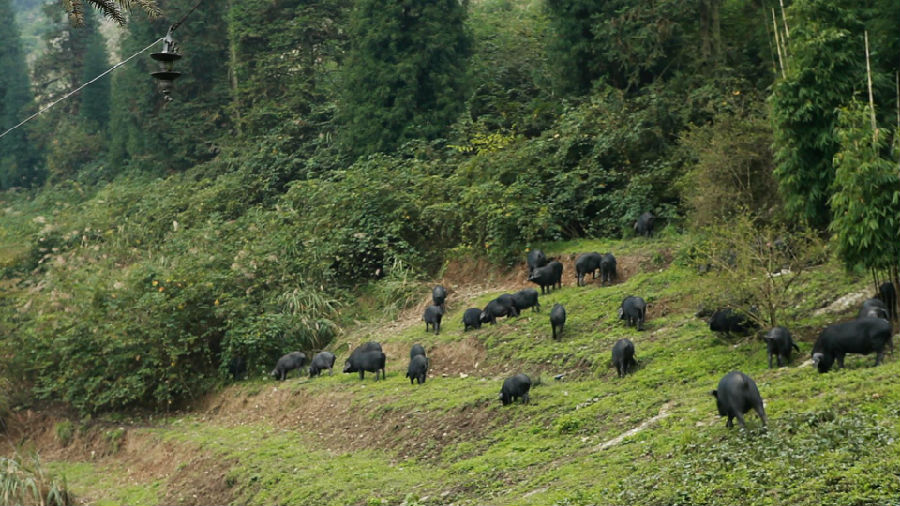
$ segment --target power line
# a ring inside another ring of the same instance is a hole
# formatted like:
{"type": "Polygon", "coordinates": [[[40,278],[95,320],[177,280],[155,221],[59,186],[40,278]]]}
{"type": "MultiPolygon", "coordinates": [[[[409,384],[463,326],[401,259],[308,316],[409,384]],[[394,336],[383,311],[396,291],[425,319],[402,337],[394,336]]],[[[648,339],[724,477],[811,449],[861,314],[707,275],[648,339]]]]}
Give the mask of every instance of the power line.
{"type": "Polygon", "coordinates": [[[57,104],[77,93],[85,87],[95,82],[107,74],[127,63],[135,57],[145,52],[158,43],[163,40],[162,36],[151,44],[108,69],[94,78],[68,93],[25,119],[18,124],[8,129],[0,135],[1,138],[53,107],[57,104]]]}

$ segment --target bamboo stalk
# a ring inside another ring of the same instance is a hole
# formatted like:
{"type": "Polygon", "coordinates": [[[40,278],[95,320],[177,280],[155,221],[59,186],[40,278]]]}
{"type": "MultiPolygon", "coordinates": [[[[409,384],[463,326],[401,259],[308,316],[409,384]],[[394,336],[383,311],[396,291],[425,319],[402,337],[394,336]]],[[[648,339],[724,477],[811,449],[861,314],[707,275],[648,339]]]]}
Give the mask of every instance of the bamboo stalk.
{"type": "Polygon", "coordinates": [[[773,74],[778,74],[778,66],[776,62],[776,57],[775,50],[772,46],[772,39],[770,31],[768,24],[764,6],[761,9],[761,13],[763,17],[763,25],[767,32],[767,39],[768,45],[770,49],[770,55],[772,59],[773,67],[773,74]]]}
{"type": "Polygon", "coordinates": [[[785,31],[785,35],[783,39],[784,41],[784,45],[785,57],[788,58],[788,50],[789,36],[790,38],[789,32],[789,28],[786,19],[784,4],[783,0],[779,0],[781,9],[781,13],[785,31]]]}
{"type": "Polygon", "coordinates": [[[785,68],[784,64],[779,36],[779,32],[774,8],[772,8],[772,15],[776,47],[778,56],[778,59],[782,74],[783,78],[787,77],[786,76],[785,68]]]}
{"type": "Polygon", "coordinates": [[[878,130],[876,120],[873,94],[872,85],[872,81],[869,54],[869,48],[867,30],[864,31],[865,49],[867,76],[868,90],[870,110],[870,115],[873,132],[873,147],[877,149],[878,130]]]}

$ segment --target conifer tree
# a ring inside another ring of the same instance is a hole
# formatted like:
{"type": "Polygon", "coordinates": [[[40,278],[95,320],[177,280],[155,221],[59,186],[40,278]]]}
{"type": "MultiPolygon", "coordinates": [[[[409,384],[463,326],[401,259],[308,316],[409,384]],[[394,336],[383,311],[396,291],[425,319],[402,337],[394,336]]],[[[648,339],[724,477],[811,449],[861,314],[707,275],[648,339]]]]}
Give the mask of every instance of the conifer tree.
{"type": "MultiPolygon", "coordinates": [[[[0,0],[0,19],[4,20],[0,33],[0,91],[0,133],[4,132],[24,119],[33,110],[33,99],[27,67],[21,47],[21,41],[9,0],[0,0]]],[[[0,139],[0,188],[19,186],[29,187],[38,184],[43,180],[38,166],[36,153],[28,138],[27,127],[22,127],[8,133],[0,139]]]]}
{"type": "MultiPolygon", "coordinates": [[[[86,82],[101,74],[109,67],[109,60],[106,50],[105,40],[99,31],[96,15],[86,15],[83,28],[75,31],[73,35],[83,47],[81,67],[82,65],[81,81],[86,82]]],[[[80,115],[94,127],[100,129],[105,129],[108,123],[109,117],[111,82],[109,76],[105,76],[84,89],[81,93],[81,100],[80,115]]]]}
{"type": "MultiPolygon", "coordinates": [[[[112,111],[110,121],[110,159],[115,171],[126,164],[138,164],[140,168],[159,172],[181,170],[215,155],[217,140],[231,129],[226,109],[229,101],[228,54],[226,9],[202,5],[187,17],[174,34],[183,57],[176,64],[181,76],[174,83],[171,102],[163,99],[149,73],[158,69],[157,62],[145,55],[134,60],[116,75],[113,85],[112,111]]],[[[189,12],[196,2],[187,0],[158,1],[164,15],[155,21],[136,15],[128,23],[127,34],[122,41],[121,55],[132,55],[166,33],[171,22],[189,12]]]]}
{"type": "Polygon", "coordinates": [[[441,136],[464,107],[466,62],[471,50],[471,38],[464,25],[466,7],[456,0],[360,0],[352,13],[349,31],[351,49],[346,60],[341,99],[338,105],[343,147],[353,156],[388,151],[411,139],[433,139],[441,136]]]}

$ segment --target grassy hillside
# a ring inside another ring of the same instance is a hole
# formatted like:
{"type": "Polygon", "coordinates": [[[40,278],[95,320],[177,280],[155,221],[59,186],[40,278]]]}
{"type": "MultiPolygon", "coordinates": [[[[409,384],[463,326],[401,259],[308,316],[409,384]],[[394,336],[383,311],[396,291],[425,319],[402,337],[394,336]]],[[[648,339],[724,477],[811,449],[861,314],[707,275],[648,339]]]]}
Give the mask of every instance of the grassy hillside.
{"type": "Polygon", "coordinates": [[[373,319],[345,330],[334,345],[340,369],[348,349],[366,340],[382,341],[388,358],[386,382],[339,373],[311,380],[293,376],[284,383],[260,380],[239,383],[196,403],[192,410],[160,418],[108,416],[74,422],[70,437],[60,437],[63,420],[46,412],[21,414],[32,429],[25,431],[52,470],[66,475],[70,487],[84,502],[94,504],[486,504],[507,505],[656,504],[889,504],[900,495],[900,391],[896,384],[900,366],[892,357],[875,369],[872,356],[848,358],[846,370],[820,375],[806,362],[813,341],[823,324],[851,317],[856,306],[836,312],[826,308],[844,294],[867,291],[866,281],[848,276],[838,265],[819,265],[794,289],[795,301],[787,320],[803,352],[786,368],[767,370],[764,343],[752,338],[727,341],[713,335],[694,313],[708,296],[708,279],[673,261],[686,238],[669,236],[652,240],[586,241],[545,245],[544,251],[565,261],[564,288],[541,297],[542,309],[463,334],[460,318],[466,307],[480,307],[499,293],[526,286],[524,268],[507,274],[485,266],[447,266],[443,283],[451,290],[442,335],[425,334],[420,315],[430,293],[423,285],[421,305],[390,320],[373,319]],[[748,415],[748,430],[726,429],[709,393],[722,375],[737,368],[756,379],[771,423],[764,430],[755,415],[748,415]],[[575,287],[572,261],[576,251],[614,251],[623,275],[615,285],[575,287]],[[528,405],[501,406],[497,397],[503,377],[521,370],[537,380],[528,405]],[[611,345],[622,336],[635,341],[640,366],[636,373],[619,380],[609,362],[611,345]],[[650,303],[645,331],[626,328],[615,316],[620,301],[629,294],[641,295],[650,303]],[[432,363],[429,380],[423,386],[410,385],[404,376],[410,344],[418,342],[426,346],[432,363]],[[555,301],[565,304],[569,317],[561,342],[551,340],[547,313],[555,301]]]}

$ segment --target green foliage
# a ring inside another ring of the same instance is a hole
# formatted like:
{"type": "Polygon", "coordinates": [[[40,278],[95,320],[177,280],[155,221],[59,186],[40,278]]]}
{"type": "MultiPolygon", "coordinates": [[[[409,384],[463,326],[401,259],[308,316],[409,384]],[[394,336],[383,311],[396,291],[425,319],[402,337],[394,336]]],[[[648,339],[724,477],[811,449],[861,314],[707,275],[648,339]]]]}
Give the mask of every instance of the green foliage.
{"type": "Polygon", "coordinates": [[[900,264],[900,245],[897,240],[900,235],[900,191],[897,162],[883,157],[886,147],[887,132],[874,132],[870,122],[870,108],[854,101],[847,107],[840,110],[836,132],[839,148],[834,157],[835,172],[834,191],[830,199],[833,218],[829,227],[837,247],[838,254],[849,267],[860,264],[869,269],[889,269],[900,264]]]}
{"type": "Polygon", "coordinates": [[[470,61],[473,87],[472,94],[467,101],[467,112],[458,128],[474,149],[490,148],[512,136],[506,132],[519,132],[528,137],[537,136],[551,124],[561,109],[561,104],[551,96],[552,71],[545,48],[551,35],[541,1],[515,2],[507,0],[489,0],[470,10],[469,24],[473,34],[473,54],[470,61]]]}
{"type": "MultiPolygon", "coordinates": [[[[19,32],[14,19],[9,0],[0,0],[0,16],[7,21],[7,25],[0,33],[0,77],[0,134],[16,125],[32,112],[33,104],[33,95],[30,88],[28,72],[19,37],[19,32]]],[[[43,180],[43,175],[38,166],[38,160],[34,149],[29,139],[28,128],[23,127],[8,133],[0,139],[0,190],[12,187],[28,187],[39,185],[43,180]]]]}
{"type": "Polygon", "coordinates": [[[550,45],[551,57],[557,66],[556,74],[563,90],[580,94],[588,92],[598,82],[623,90],[636,89],[660,79],[669,78],[680,69],[700,69],[700,63],[719,59],[723,50],[719,19],[723,2],[719,0],[696,2],[677,0],[636,2],[623,0],[596,2],[589,0],[552,0],[547,3],[549,19],[555,35],[550,45]],[[695,61],[683,57],[685,52],[696,52],[695,61]]]}
{"type": "Polygon", "coordinates": [[[837,111],[866,86],[866,75],[863,31],[870,28],[870,44],[873,49],[872,72],[876,90],[882,90],[876,99],[888,104],[882,111],[891,111],[894,92],[887,86],[896,67],[896,59],[890,62],[884,60],[881,51],[897,44],[897,23],[884,24],[883,18],[893,16],[882,1],[864,5],[855,2],[834,2],[819,0],[801,0],[793,3],[787,12],[792,24],[787,76],[776,83],[771,99],[775,141],[776,175],[783,194],[787,210],[817,228],[825,229],[831,220],[829,201],[834,190],[834,157],[841,147],[834,133],[837,126],[837,111]]]}
{"type": "Polygon", "coordinates": [[[471,51],[471,37],[465,25],[466,6],[455,0],[432,0],[422,1],[364,0],[357,3],[351,15],[348,34],[350,45],[342,74],[341,98],[338,103],[342,142],[345,151],[354,156],[390,151],[410,140],[420,139],[431,140],[442,136],[461,111],[466,91],[466,63],[471,51]]]}
{"type": "Polygon", "coordinates": [[[692,156],[696,157],[696,163],[679,183],[685,203],[689,210],[687,221],[693,226],[700,228],[727,220],[743,213],[749,213],[758,218],[773,219],[780,206],[777,184],[772,175],[772,156],[770,148],[772,141],[771,125],[766,118],[751,113],[747,116],[725,114],[717,115],[710,124],[688,130],[682,139],[682,144],[692,156]]]}
{"type": "MultiPolygon", "coordinates": [[[[331,80],[346,45],[345,19],[351,5],[345,0],[323,0],[315,2],[257,0],[231,3],[228,16],[233,115],[240,133],[251,138],[269,132],[288,122],[296,127],[288,134],[296,144],[310,143],[330,119],[330,102],[334,100],[331,80]]],[[[298,146],[288,153],[296,153],[298,146]]]]}
{"type": "Polygon", "coordinates": [[[54,432],[59,443],[63,446],[67,446],[71,442],[74,435],[74,426],[71,421],[65,420],[54,424],[54,432]]]}
{"type": "MultiPolygon", "coordinates": [[[[109,66],[109,59],[106,53],[106,41],[99,31],[95,15],[86,15],[84,24],[78,31],[82,32],[79,36],[84,46],[84,52],[81,59],[83,68],[81,79],[82,83],[88,82],[107,70],[109,66]]],[[[104,131],[108,125],[110,110],[110,102],[111,82],[110,78],[103,78],[84,89],[81,93],[80,115],[91,127],[104,131]]]]}

